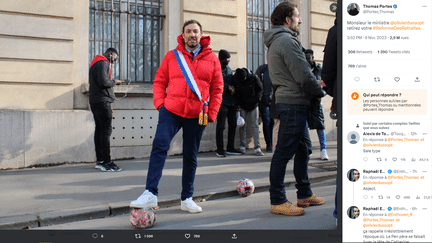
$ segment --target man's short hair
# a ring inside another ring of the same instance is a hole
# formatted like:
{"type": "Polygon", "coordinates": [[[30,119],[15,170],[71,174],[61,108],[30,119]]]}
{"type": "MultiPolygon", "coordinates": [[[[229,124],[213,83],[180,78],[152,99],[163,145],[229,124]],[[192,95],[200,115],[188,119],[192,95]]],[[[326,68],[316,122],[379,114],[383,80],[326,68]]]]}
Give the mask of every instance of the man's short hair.
{"type": "Polygon", "coordinates": [[[183,26],[182,31],[183,34],[184,32],[184,30],[187,25],[195,23],[196,24],[199,26],[201,33],[202,31],[202,27],[200,23],[196,20],[191,19],[191,20],[186,21],[183,26]]]}
{"type": "Polygon", "coordinates": [[[111,47],[109,48],[105,51],[105,54],[108,54],[113,53],[117,55],[118,56],[119,55],[117,50],[114,48],[111,47]]]}
{"type": "Polygon", "coordinates": [[[286,21],[286,17],[292,18],[294,11],[295,8],[297,8],[297,5],[294,4],[289,2],[281,2],[273,11],[271,15],[271,23],[274,25],[284,25],[284,24],[286,21]]]}

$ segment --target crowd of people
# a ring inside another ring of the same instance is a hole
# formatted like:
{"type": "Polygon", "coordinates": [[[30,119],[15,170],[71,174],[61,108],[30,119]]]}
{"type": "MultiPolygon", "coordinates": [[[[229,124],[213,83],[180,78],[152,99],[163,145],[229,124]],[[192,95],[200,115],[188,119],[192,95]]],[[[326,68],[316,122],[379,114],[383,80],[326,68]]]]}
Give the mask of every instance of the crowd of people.
{"type": "MultiPolygon", "coordinates": [[[[218,114],[216,132],[217,157],[227,157],[227,155],[236,155],[245,154],[247,146],[246,133],[248,127],[252,128],[252,136],[254,144],[254,153],[259,156],[265,155],[261,150],[259,126],[261,120],[266,147],[265,151],[272,153],[275,148],[273,148],[273,140],[277,141],[277,137],[273,138],[273,132],[275,121],[279,119],[276,111],[275,94],[269,71],[268,64],[264,64],[258,67],[255,73],[246,68],[238,68],[233,72],[229,65],[231,55],[227,50],[221,49],[219,53],[224,82],[223,100],[218,114]],[[240,135],[240,145],[239,149],[234,148],[236,129],[237,127],[240,135]],[[227,120],[228,124],[228,128],[227,149],[224,148],[224,131],[227,120]],[[238,116],[242,117],[245,121],[245,125],[237,126],[238,116]]],[[[320,146],[320,156],[322,160],[329,160],[326,148],[326,138],[324,113],[320,98],[310,98],[308,118],[308,126],[310,130],[317,130],[320,146]]],[[[306,60],[310,66],[310,70],[319,83],[321,80],[321,65],[316,63],[314,59],[313,49],[302,49],[306,60]]],[[[279,127],[279,123],[277,123],[277,132],[279,127]]]]}
{"type": "MultiPolygon", "coordinates": [[[[196,213],[202,212],[202,208],[193,201],[194,183],[197,165],[197,156],[203,131],[208,123],[216,122],[216,156],[222,157],[245,154],[247,147],[246,131],[250,128],[253,133],[253,151],[258,156],[264,156],[260,141],[259,120],[264,124],[262,128],[266,145],[265,151],[273,154],[269,171],[271,213],[292,216],[303,215],[306,207],[325,204],[325,200],[312,192],[308,175],[308,164],[312,148],[308,129],[316,129],[320,143],[321,159],[329,160],[326,149],[324,118],[321,100],[326,94],[322,86],[321,75],[321,66],[315,62],[312,49],[305,50],[297,37],[302,22],[296,5],[288,2],[282,2],[274,10],[271,16],[272,27],[264,32],[264,43],[268,49],[267,64],[260,65],[255,73],[246,68],[237,68],[234,73],[229,66],[231,55],[227,50],[220,50],[217,57],[210,47],[210,36],[202,36],[202,26],[197,20],[185,21],[181,34],[177,38],[178,44],[176,48],[166,54],[156,74],[153,84],[153,102],[159,113],[158,123],[150,157],[145,190],[138,198],[130,203],[130,207],[136,208],[157,207],[158,187],[171,141],[181,128],[183,132],[183,164],[181,202],[181,210],[196,213]],[[293,158],[297,192],[297,207],[287,200],[284,182],[287,164],[293,158]],[[238,127],[240,138],[239,149],[235,149],[235,135],[238,127]],[[226,150],[224,144],[224,131],[228,122],[228,133],[226,150]],[[244,126],[238,125],[239,115],[245,122],[244,126]]],[[[110,47],[104,55],[96,56],[91,65],[90,72],[90,104],[96,125],[94,138],[97,159],[96,168],[106,171],[121,171],[120,167],[110,160],[109,139],[111,133],[111,103],[115,100],[112,87],[122,81],[111,79],[111,65],[118,59],[118,51],[110,47]]]]}

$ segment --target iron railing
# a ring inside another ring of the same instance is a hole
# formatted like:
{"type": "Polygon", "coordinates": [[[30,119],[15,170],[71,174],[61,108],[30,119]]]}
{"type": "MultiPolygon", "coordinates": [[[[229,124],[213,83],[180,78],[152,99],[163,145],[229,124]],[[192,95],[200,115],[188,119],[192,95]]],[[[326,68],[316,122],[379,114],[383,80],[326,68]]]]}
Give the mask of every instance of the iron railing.
{"type": "Polygon", "coordinates": [[[275,7],[283,0],[247,0],[247,62],[248,68],[254,72],[258,67],[266,62],[266,49],[264,43],[263,34],[265,30],[269,28],[271,24],[270,19],[271,14],[275,7]]]}
{"type": "Polygon", "coordinates": [[[129,79],[133,82],[152,82],[160,62],[160,37],[165,15],[161,14],[162,9],[161,0],[90,0],[90,9],[89,50],[89,62],[97,54],[102,54],[108,47],[113,47],[119,50],[120,57],[118,63],[113,66],[112,73],[114,78],[119,79],[129,79]]]}

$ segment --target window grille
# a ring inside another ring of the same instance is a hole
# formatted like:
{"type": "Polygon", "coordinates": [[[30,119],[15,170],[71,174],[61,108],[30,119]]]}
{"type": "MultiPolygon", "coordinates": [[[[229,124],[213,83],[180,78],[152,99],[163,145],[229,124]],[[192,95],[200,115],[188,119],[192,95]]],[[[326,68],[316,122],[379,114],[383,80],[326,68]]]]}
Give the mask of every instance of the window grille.
{"type": "Polygon", "coordinates": [[[152,82],[160,63],[161,32],[165,15],[161,14],[162,9],[161,0],[89,0],[90,9],[89,20],[90,25],[89,32],[89,63],[96,54],[103,54],[106,49],[110,47],[116,48],[119,52],[119,59],[113,66],[112,72],[113,78],[122,80],[129,79],[133,82],[152,82]]]}
{"type": "Polygon", "coordinates": [[[270,20],[270,16],[274,9],[282,0],[247,0],[247,62],[248,68],[254,72],[258,67],[266,62],[266,49],[264,43],[263,35],[264,31],[270,28],[271,23],[270,20]]]}

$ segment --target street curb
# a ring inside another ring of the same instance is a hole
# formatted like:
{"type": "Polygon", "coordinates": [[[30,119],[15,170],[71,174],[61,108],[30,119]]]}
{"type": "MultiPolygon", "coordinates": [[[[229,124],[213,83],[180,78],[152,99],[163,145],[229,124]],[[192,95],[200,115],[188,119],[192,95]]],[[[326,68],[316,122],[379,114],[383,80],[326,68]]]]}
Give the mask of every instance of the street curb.
{"type": "Polygon", "coordinates": [[[37,215],[16,215],[18,216],[14,216],[2,217],[0,219],[0,230],[8,230],[19,229],[34,228],[39,227],[39,223],[37,215]]]}
{"type": "MultiPolygon", "coordinates": [[[[0,218],[0,230],[15,229],[28,229],[61,224],[79,221],[102,218],[110,216],[115,216],[129,214],[131,210],[129,206],[130,201],[123,201],[121,202],[111,203],[86,207],[42,213],[35,215],[21,215],[4,217],[0,218]]],[[[201,201],[214,200],[229,197],[234,197],[239,195],[235,187],[223,187],[221,188],[209,189],[195,192],[194,199],[196,201],[201,201]]],[[[158,204],[159,208],[165,208],[180,205],[179,195],[175,194],[168,195],[159,197],[158,204]]],[[[336,172],[329,172],[327,175],[310,178],[310,182],[314,183],[336,178],[336,172]]],[[[255,192],[259,192],[268,191],[270,185],[267,183],[258,182],[255,186],[255,192]]],[[[291,180],[284,183],[287,188],[295,184],[295,180],[291,180]]]]}
{"type": "Polygon", "coordinates": [[[91,219],[96,218],[101,218],[105,217],[110,216],[110,206],[106,205],[98,205],[92,206],[73,209],[43,213],[39,214],[38,217],[39,223],[39,227],[59,224],[91,219]]]}

